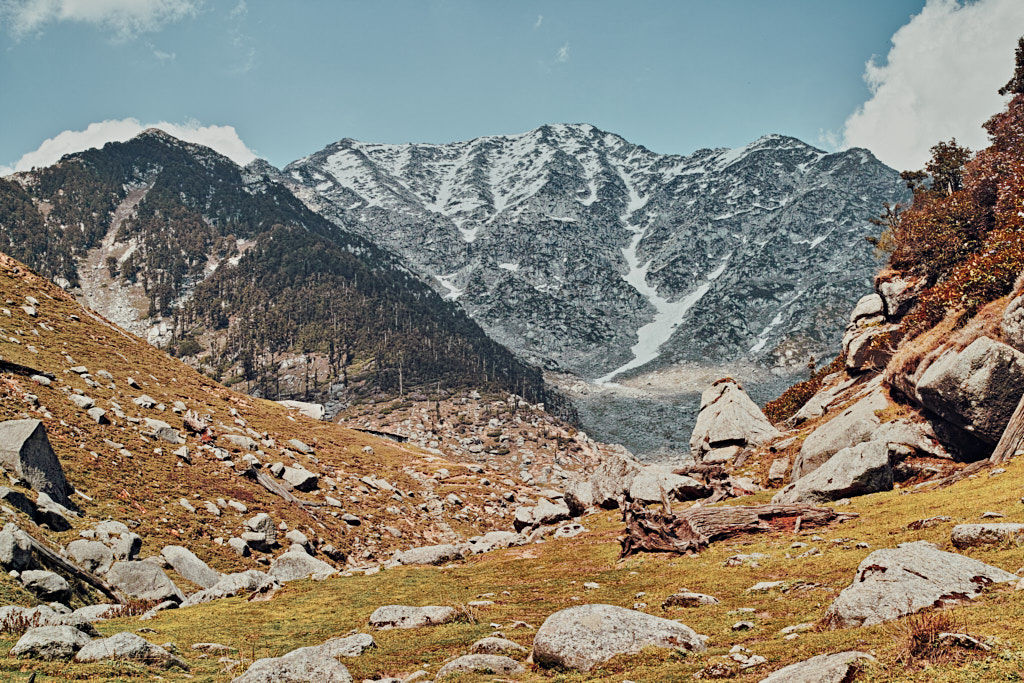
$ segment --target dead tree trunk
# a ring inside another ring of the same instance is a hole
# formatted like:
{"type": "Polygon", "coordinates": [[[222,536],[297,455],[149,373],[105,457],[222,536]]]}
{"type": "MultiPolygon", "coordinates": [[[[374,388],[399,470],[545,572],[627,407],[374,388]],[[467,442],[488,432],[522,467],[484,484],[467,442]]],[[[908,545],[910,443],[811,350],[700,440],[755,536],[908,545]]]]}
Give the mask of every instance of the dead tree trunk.
{"type": "Polygon", "coordinates": [[[683,554],[694,554],[714,541],[745,533],[757,533],[819,527],[853,518],[854,514],[837,512],[831,508],[806,505],[774,505],[703,507],[692,508],[673,515],[662,510],[648,509],[634,503],[624,507],[625,533],[619,540],[622,548],[620,559],[641,552],[669,552],[683,554]]]}
{"type": "Polygon", "coordinates": [[[1022,396],[990,459],[991,464],[1000,464],[1010,459],[1024,442],[1024,396],[1022,396]]]}

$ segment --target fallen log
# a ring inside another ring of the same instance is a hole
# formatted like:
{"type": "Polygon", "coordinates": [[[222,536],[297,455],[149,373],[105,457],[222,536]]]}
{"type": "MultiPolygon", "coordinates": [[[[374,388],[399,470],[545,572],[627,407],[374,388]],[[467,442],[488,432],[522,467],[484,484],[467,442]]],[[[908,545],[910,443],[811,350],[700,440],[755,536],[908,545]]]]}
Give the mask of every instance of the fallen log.
{"type": "Polygon", "coordinates": [[[78,579],[99,591],[119,605],[124,603],[123,597],[108,584],[96,575],[74,564],[58,554],[30,534],[25,533],[34,553],[41,563],[53,570],[57,570],[78,579]]]}
{"type": "Polygon", "coordinates": [[[284,486],[275,481],[264,473],[257,471],[255,468],[252,467],[242,472],[240,476],[254,480],[268,491],[279,496],[288,502],[296,505],[303,509],[325,507],[326,503],[304,501],[296,497],[284,486]]]}
{"type": "Polygon", "coordinates": [[[671,513],[664,510],[650,509],[634,503],[624,507],[625,533],[619,540],[621,547],[620,559],[642,552],[670,552],[680,554],[694,554],[714,541],[742,534],[778,531],[793,532],[802,528],[814,528],[854,518],[857,514],[836,512],[832,508],[798,504],[780,505],[771,504],[747,506],[694,507],[679,513],[671,513]]]}

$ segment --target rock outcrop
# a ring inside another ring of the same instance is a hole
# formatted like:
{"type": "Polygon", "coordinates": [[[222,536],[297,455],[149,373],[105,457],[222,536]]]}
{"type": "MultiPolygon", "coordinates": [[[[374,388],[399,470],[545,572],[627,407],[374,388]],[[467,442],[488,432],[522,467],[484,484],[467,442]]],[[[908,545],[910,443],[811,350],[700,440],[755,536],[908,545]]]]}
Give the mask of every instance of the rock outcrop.
{"type": "Polygon", "coordinates": [[[704,460],[717,449],[737,446],[741,447],[762,445],[781,435],[735,380],[725,378],[717,381],[702,393],[699,412],[690,442],[691,455],[698,461],[704,460]]]}
{"type": "Polygon", "coordinates": [[[430,606],[420,607],[397,605],[389,605],[377,608],[370,616],[369,623],[373,627],[381,630],[395,628],[402,629],[417,628],[442,624],[454,621],[458,618],[458,613],[454,608],[446,606],[430,606]]]}
{"type": "Polygon", "coordinates": [[[1015,581],[1019,578],[1008,572],[961,555],[942,551],[927,541],[917,541],[871,552],[859,565],[854,582],[842,591],[825,612],[824,622],[831,628],[841,628],[876,625],[930,607],[936,607],[976,597],[986,584],[1015,581]]]}
{"type": "Polygon", "coordinates": [[[772,503],[785,504],[806,503],[811,504],[820,503],[892,489],[894,481],[889,446],[885,441],[868,441],[840,450],[819,467],[807,475],[788,485],[772,498],[772,503]]]}
{"type": "Polygon", "coordinates": [[[819,655],[785,667],[774,672],[759,683],[847,683],[852,680],[862,663],[873,662],[874,658],[867,653],[856,651],[839,652],[841,653],[819,655]]]}

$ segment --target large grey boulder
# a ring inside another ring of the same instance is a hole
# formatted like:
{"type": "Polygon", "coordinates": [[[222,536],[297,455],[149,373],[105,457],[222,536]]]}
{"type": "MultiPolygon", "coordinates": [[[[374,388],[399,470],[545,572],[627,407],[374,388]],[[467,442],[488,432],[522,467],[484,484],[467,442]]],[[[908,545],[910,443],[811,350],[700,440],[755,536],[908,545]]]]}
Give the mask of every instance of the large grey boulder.
{"type": "Polygon", "coordinates": [[[731,446],[755,446],[765,444],[781,435],[735,380],[725,378],[717,381],[702,393],[700,408],[690,442],[691,455],[698,461],[707,453],[715,449],[731,446]]]}
{"type": "Polygon", "coordinates": [[[131,632],[121,632],[109,637],[93,640],[82,647],[74,657],[75,661],[84,663],[108,660],[137,661],[148,665],[166,668],[176,667],[185,670],[189,669],[184,661],[162,648],[131,632]]]}
{"type": "Polygon", "coordinates": [[[887,318],[891,320],[897,320],[907,313],[917,301],[920,292],[925,284],[924,278],[915,278],[900,276],[896,276],[884,281],[876,281],[876,290],[883,300],[887,318]]]}
{"type": "Polygon", "coordinates": [[[513,527],[518,531],[533,527],[552,524],[570,519],[571,515],[569,508],[562,498],[551,501],[542,497],[535,506],[524,506],[517,509],[513,522],[513,527]]]}
{"type": "Polygon", "coordinates": [[[963,548],[990,545],[999,545],[1005,543],[1024,543],[1024,524],[1016,523],[980,523],[978,524],[962,524],[954,526],[951,532],[951,540],[953,545],[958,548],[963,548]]]}
{"type": "Polygon", "coordinates": [[[19,639],[13,648],[9,651],[9,656],[26,656],[41,660],[71,659],[78,651],[92,640],[87,634],[73,626],[63,625],[59,626],[41,626],[28,629],[19,639]]]}
{"type": "Polygon", "coordinates": [[[88,571],[101,574],[105,573],[112,565],[114,560],[113,551],[105,544],[95,540],[79,539],[68,544],[67,553],[77,564],[88,571]]]}
{"type": "Polygon", "coordinates": [[[846,357],[845,361],[846,369],[852,373],[870,371],[879,371],[885,368],[895,351],[895,342],[894,335],[898,334],[900,327],[896,325],[876,325],[868,327],[851,327],[844,335],[842,342],[842,349],[846,357]]]}
{"type": "Polygon", "coordinates": [[[426,546],[396,552],[393,559],[402,565],[439,565],[462,559],[467,549],[464,545],[446,544],[426,546]]]}
{"type": "Polygon", "coordinates": [[[189,596],[180,606],[188,607],[218,599],[237,595],[241,593],[250,593],[258,591],[267,591],[279,586],[279,581],[267,574],[257,570],[249,570],[242,572],[224,575],[211,587],[197,592],[189,596]]]}
{"type": "Polygon", "coordinates": [[[885,309],[882,297],[876,293],[872,293],[864,296],[858,301],[850,315],[849,321],[851,325],[858,325],[863,326],[876,324],[885,320],[885,309]]]}
{"type": "Polygon", "coordinates": [[[67,603],[71,597],[71,588],[69,583],[61,576],[51,571],[43,570],[28,570],[21,573],[19,578],[24,587],[38,597],[41,601],[67,603]]]}
{"type": "Polygon", "coordinates": [[[281,478],[296,489],[300,491],[312,491],[318,488],[319,475],[302,468],[285,466],[281,475],[281,478]]]}
{"type": "Polygon", "coordinates": [[[455,621],[458,617],[458,613],[454,608],[446,606],[430,606],[420,607],[396,605],[378,607],[370,616],[369,623],[373,627],[381,630],[395,628],[401,629],[416,628],[437,625],[455,621]]]}
{"type": "Polygon", "coordinates": [[[457,658],[443,665],[438,672],[435,680],[439,681],[451,675],[465,673],[474,673],[504,676],[516,675],[524,673],[525,669],[519,662],[506,656],[490,654],[468,654],[457,658]]]}
{"type": "Polygon", "coordinates": [[[0,465],[30,485],[34,490],[47,493],[54,501],[66,507],[73,508],[74,506],[69,497],[71,489],[66,479],[60,462],[49,441],[44,427],[41,421],[32,419],[0,421],[0,465]]]}
{"type": "Polygon", "coordinates": [[[250,437],[239,434],[224,434],[220,437],[230,445],[228,446],[245,451],[254,451],[259,450],[259,443],[250,437]]]}
{"type": "Polygon", "coordinates": [[[538,630],[534,640],[533,661],[542,666],[575,669],[586,672],[617,655],[636,653],[646,647],[655,647],[699,651],[706,650],[706,638],[681,623],[640,612],[610,605],[594,604],[568,608],[551,614],[538,630]]]}
{"type": "Polygon", "coordinates": [[[839,451],[869,439],[880,423],[880,419],[874,412],[887,408],[888,402],[881,390],[874,390],[838,415],[814,429],[802,444],[799,452],[794,461],[790,481],[795,481],[809,474],[839,451]]]}
{"type": "Polygon", "coordinates": [[[860,665],[867,662],[873,662],[874,658],[869,654],[857,651],[848,651],[839,653],[819,655],[785,667],[774,672],[759,683],[847,683],[853,679],[860,665]]]}
{"type": "Polygon", "coordinates": [[[772,498],[772,502],[778,504],[819,503],[893,489],[893,472],[888,444],[880,441],[868,441],[843,449],[834,455],[825,463],[807,475],[788,485],[772,498]]]}
{"type": "Polygon", "coordinates": [[[508,531],[497,530],[486,533],[474,540],[471,539],[470,552],[477,554],[510,547],[523,544],[524,540],[523,536],[517,533],[508,531]]]}
{"type": "Polygon", "coordinates": [[[161,420],[150,418],[144,418],[144,423],[150,436],[174,445],[186,442],[181,436],[179,431],[166,422],[161,420]]]}
{"type": "Polygon", "coordinates": [[[268,573],[273,578],[283,582],[312,578],[316,580],[322,580],[336,573],[336,569],[326,562],[310,555],[300,546],[292,546],[288,551],[280,555],[272,561],[268,573]]]}
{"type": "Polygon", "coordinates": [[[338,661],[338,657],[357,657],[367,650],[376,646],[372,636],[365,634],[355,634],[347,637],[333,638],[319,645],[300,648],[280,657],[260,659],[253,663],[244,674],[234,679],[233,683],[275,683],[280,682],[323,683],[349,683],[352,679],[347,669],[338,661]]]}
{"type": "Polygon", "coordinates": [[[502,637],[490,636],[478,640],[471,645],[470,649],[470,653],[475,654],[510,655],[525,656],[530,650],[515,642],[502,637]]]}
{"type": "Polygon", "coordinates": [[[215,571],[188,549],[182,546],[172,545],[163,547],[161,554],[164,560],[183,578],[204,588],[209,588],[215,585],[221,578],[221,574],[215,571]]]}
{"type": "Polygon", "coordinates": [[[136,561],[121,561],[115,563],[108,571],[105,577],[106,581],[129,597],[144,600],[181,602],[185,597],[182,593],[161,568],[152,562],[136,561]]]}
{"type": "Polygon", "coordinates": [[[854,582],[842,591],[826,611],[824,621],[831,628],[869,626],[893,620],[929,607],[938,606],[976,597],[986,584],[1016,581],[1018,577],[1000,569],[961,555],[942,551],[927,541],[918,541],[872,552],[859,564],[854,582]]]}
{"type": "Polygon", "coordinates": [[[250,536],[242,535],[249,545],[259,550],[267,550],[277,544],[276,535],[276,527],[271,517],[266,513],[260,513],[245,521],[245,526],[249,531],[250,536]]]}
{"type": "Polygon", "coordinates": [[[974,434],[983,441],[993,444],[997,443],[1024,392],[1024,354],[1010,346],[984,336],[977,339],[961,351],[948,350],[927,367],[916,381],[916,396],[925,407],[952,423],[974,434]]]}
{"type": "Polygon", "coordinates": [[[36,563],[33,555],[31,539],[28,534],[12,523],[6,523],[0,533],[0,565],[7,570],[22,570],[33,567],[36,563]]]}
{"type": "Polygon", "coordinates": [[[594,484],[589,480],[580,478],[574,475],[570,477],[565,486],[564,491],[564,500],[569,509],[572,516],[577,517],[582,515],[594,506],[594,484]]]}
{"type": "Polygon", "coordinates": [[[604,508],[611,509],[617,507],[621,498],[625,496],[633,477],[642,469],[642,465],[627,452],[622,453],[606,453],[590,477],[592,499],[594,505],[604,508]]]}
{"type": "Polygon", "coordinates": [[[661,492],[664,491],[666,496],[671,500],[685,501],[702,498],[710,494],[710,490],[702,483],[691,477],[673,473],[674,466],[658,465],[650,465],[642,468],[633,478],[628,489],[628,497],[634,501],[644,503],[657,503],[661,501],[661,492]]]}

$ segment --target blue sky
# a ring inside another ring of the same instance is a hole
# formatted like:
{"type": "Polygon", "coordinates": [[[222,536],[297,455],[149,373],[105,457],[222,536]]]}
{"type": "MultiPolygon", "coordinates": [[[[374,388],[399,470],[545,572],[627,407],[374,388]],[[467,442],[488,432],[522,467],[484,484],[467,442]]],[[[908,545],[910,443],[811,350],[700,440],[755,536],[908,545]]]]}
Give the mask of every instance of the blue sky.
{"type": "MultiPolygon", "coordinates": [[[[662,153],[688,153],[702,147],[738,146],[767,133],[786,133],[820,146],[842,146],[849,118],[876,95],[864,80],[866,62],[893,63],[894,34],[922,12],[925,0],[755,0],[616,2],[569,0],[534,2],[443,0],[359,2],[324,1],[100,0],[84,11],[79,0],[3,0],[0,4],[0,164],[11,165],[62,131],[80,131],[91,123],[129,118],[193,126],[232,126],[246,146],[278,166],[343,137],[386,142],[442,142],[484,135],[521,132],[548,122],[588,122],[662,153]]],[[[928,0],[929,9],[948,24],[968,13],[954,0],[928,0]]],[[[980,5],[1011,13],[1018,0],[977,0],[980,5]]],[[[919,29],[926,44],[932,24],[919,29]]],[[[1012,47],[1000,58],[1010,68],[1012,47]]]]}

